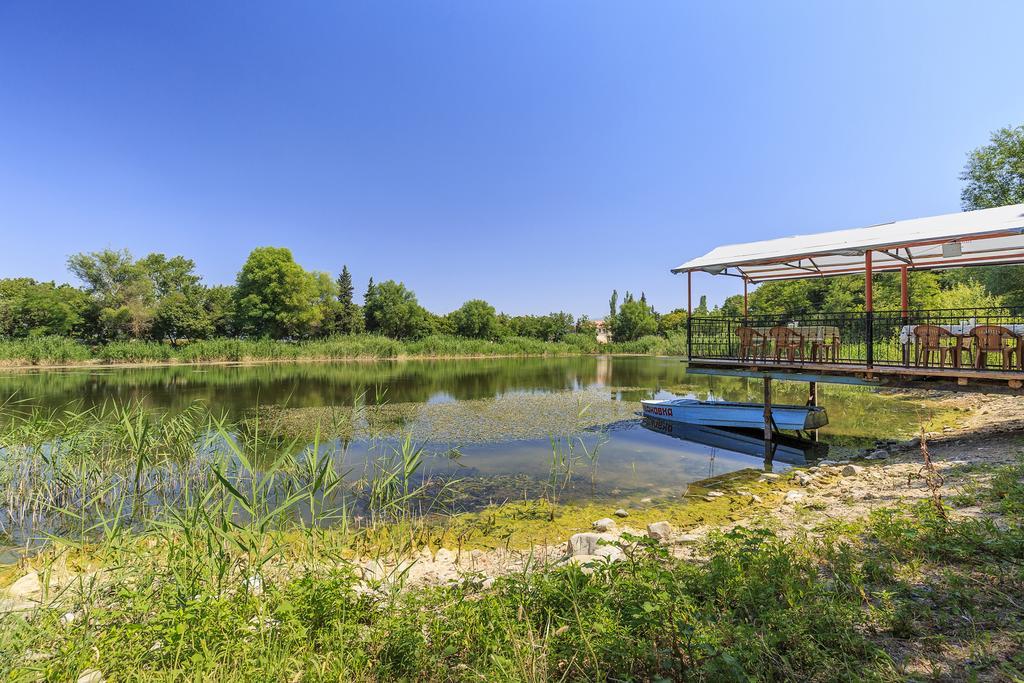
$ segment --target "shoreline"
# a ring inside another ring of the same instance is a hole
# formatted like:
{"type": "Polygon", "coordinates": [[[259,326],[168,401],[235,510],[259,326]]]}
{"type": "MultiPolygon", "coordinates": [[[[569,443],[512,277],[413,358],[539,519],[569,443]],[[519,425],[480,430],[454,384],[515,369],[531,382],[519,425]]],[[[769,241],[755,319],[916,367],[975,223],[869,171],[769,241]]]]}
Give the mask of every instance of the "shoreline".
{"type": "Polygon", "coordinates": [[[185,361],[171,360],[161,361],[109,362],[93,359],[71,363],[55,364],[9,364],[5,361],[0,361],[0,373],[9,371],[13,373],[37,370],[118,369],[177,367],[214,367],[235,366],[242,367],[275,364],[357,363],[462,360],[561,358],[590,357],[641,357],[675,359],[686,362],[685,356],[621,352],[589,353],[504,354],[416,355],[403,354],[395,356],[307,357],[263,359],[185,361]]]}

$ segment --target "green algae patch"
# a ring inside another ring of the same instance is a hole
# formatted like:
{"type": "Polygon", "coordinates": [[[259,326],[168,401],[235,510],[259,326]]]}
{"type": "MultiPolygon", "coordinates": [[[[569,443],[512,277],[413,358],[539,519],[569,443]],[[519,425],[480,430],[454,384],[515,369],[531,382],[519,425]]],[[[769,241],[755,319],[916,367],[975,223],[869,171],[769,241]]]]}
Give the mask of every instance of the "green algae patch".
{"type": "Polygon", "coordinates": [[[690,485],[685,494],[679,497],[651,499],[647,502],[615,500],[574,504],[554,504],[544,499],[510,502],[456,515],[446,522],[436,541],[440,545],[470,549],[526,549],[536,546],[550,546],[563,543],[573,534],[592,530],[593,521],[603,518],[613,518],[619,528],[644,532],[648,524],[666,520],[681,532],[703,526],[716,527],[759,516],[778,506],[786,492],[792,488],[786,480],[760,481],[761,471],[745,470],[724,475],[690,485]],[[620,518],[613,514],[620,507],[628,513],[628,517],[620,518]],[[722,496],[708,497],[710,492],[720,492],[722,496]]]}

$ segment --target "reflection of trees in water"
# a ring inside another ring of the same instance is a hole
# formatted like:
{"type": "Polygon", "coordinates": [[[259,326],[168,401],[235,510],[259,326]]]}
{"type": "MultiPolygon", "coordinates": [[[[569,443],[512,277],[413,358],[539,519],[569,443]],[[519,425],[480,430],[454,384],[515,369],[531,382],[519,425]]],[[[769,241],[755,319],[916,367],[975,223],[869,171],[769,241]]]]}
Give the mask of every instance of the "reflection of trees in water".
{"type": "Polygon", "coordinates": [[[386,385],[388,402],[421,402],[440,394],[459,400],[492,397],[515,391],[562,391],[598,383],[648,386],[681,381],[684,365],[651,358],[581,357],[466,360],[315,363],[239,366],[176,366],[156,368],[88,369],[11,373],[0,377],[0,396],[15,395],[51,407],[80,401],[87,406],[114,400],[140,399],[149,406],[180,410],[197,400],[235,415],[250,411],[256,404],[307,407],[331,405],[352,405],[364,392],[371,397],[376,386],[386,385]]]}

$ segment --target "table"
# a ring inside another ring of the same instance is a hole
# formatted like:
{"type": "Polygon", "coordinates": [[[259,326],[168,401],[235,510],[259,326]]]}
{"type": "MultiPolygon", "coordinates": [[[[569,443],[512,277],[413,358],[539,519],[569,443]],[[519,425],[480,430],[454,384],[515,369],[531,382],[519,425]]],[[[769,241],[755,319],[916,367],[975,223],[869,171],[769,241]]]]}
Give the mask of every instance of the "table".
{"type": "MultiPolygon", "coordinates": [[[[838,326],[823,325],[793,326],[784,326],[800,335],[806,343],[810,343],[810,355],[812,361],[817,360],[818,353],[829,348],[833,349],[833,360],[837,360],[840,341],[840,334],[838,326]]],[[[767,342],[770,338],[769,332],[774,327],[753,327],[755,331],[764,336],[767,342]]]]}
{"type": "MultiPolygon", "coordinates": [[[[961,368],[961,356],[964,349],[969,348],[964,346],[964,342],[972,338],[974,329],[980,326],[974,321],[964,321],[958,324],[940,325],[933,325],[949,332],[956,340],[956,352],[952,354],[954,368],[961,368]]],[[[901,328],[899,339],[907,350],[914,339],[913,329],[919,325],[906,325],[901,328]]],[[[1024,324],[1011,324],[998,325],[1015,335],[1024,337],[1024,324]]],[[[1024,338],[1017,341],[1018,347],[1018,354],[1024,353],[1024,348],[1020,347],[1024,342],[1024,338]]],[[[1024,358],[1018,357],[1017,364],[1024,364],[1024,358]]]]}

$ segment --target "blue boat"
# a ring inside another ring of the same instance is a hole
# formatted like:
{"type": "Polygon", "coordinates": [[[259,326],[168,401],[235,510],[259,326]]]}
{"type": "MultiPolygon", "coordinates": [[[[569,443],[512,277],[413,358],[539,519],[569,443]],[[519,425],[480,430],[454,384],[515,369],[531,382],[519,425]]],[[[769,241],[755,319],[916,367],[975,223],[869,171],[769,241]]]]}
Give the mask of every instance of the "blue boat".
{"type": "MultiPolygon", "coordinates": [[[[750,456],[761,458],[765,456],[763,433],[763,429],[748,429],[692,425],[652,418],[645,418],[640,422],[644,428],[688,442],[750,456]]],[[[829,448],[827,444],[782,434],[774,434],[771,453],[773,460],[789,464],[802,466],[827,457],[829,448]]]]}
{"type": "MultiPolygon", "coordinates": [[[[763,429],[764,423],[764,406],[756,403],[705,401],[681,398],[664,400],[642,400],[643,416],[669,421],[695,425],[763,429]]],[[[817,429],[828,424],[828,417],[823,407],[815,406],[772,405],[772,415],[777,430],[808,430],[817,429]]]]}

